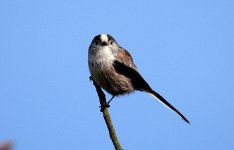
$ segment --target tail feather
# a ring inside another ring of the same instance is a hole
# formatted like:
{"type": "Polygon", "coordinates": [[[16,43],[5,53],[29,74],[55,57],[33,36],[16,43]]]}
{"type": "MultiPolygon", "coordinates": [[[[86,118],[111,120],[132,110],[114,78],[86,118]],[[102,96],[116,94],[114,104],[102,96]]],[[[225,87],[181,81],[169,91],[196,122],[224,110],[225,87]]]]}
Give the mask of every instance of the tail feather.
{"type": "Polygon", "coordinates": [[[164,105],[168,108],[173,111],[178,115],[186,122],[189,124],[191,123],[181,114],[181,113],[168,102],[160,95],[156,92],[152,90],[153,91],[147,92],[147,93],[153,97],[164,105]]]}
{"type": "Polygon", "coordinates": [[[132,80],[131,81],[131,82],[135,90],[144,91],[146,92],[159,101],[167,107],[179,115],[182,119],[188,123],[190,122],[177,110],[169,103],[160,95],[151,89],[151,88],[148,84],[143,78],[137,70],[136,68],[127,66],[126,64],[117,60],[115,62],[114,60],[113,66],[118,73],[127,77],[132,80]]]}

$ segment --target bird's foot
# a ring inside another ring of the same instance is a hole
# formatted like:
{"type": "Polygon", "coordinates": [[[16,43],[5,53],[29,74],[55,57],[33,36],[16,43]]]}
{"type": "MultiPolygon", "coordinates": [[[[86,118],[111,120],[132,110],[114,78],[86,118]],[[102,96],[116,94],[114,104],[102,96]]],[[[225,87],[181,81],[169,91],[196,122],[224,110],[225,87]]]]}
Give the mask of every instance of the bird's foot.
{"type": "Polygon", "coordinates": [[[103,112],[105,108],[109,108],[111,106],[107,103],[103,106],[98,106],[101,108],[100,111],[103,112]]]}
{"type": "Polygon", "coordinates": [[[92,76],[89,77],[90,81],[93,81],[92,76]]]}

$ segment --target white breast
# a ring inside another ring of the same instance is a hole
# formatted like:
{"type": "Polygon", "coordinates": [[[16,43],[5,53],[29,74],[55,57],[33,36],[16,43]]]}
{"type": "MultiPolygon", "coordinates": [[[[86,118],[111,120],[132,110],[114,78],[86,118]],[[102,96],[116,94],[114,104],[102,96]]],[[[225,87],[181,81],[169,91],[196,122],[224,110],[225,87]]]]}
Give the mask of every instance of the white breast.
{"type": "Polygon", "coordinates": [[[100,51],[99,49],[95,56],[94,61],[95,59],[96,63],[112,63],[114,59],[114,56],[112,52],[108,46],[103,47],[100,51]]]}

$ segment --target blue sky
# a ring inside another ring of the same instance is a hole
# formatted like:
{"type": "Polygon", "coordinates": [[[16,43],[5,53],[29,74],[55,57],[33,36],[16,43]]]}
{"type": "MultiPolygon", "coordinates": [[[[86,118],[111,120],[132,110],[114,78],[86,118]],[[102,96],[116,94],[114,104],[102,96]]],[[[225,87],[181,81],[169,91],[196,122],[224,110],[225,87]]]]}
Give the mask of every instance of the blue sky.
{"type": "MultiPolygon", "coordinates": [[[[94,150],[113,149],[102,115],[99,110],[99,104],[96,92],[92,84],[89,80],[89,72],[87,64],[87,55],[89,45],[95,34],[108,33],[114,37],[120,45],[130,52],[138,69],[154,90],[161,94],[190,120],[191,125],[186,124],[178,116],[144,93],[136,92],[135,94],[114,99],[109,110],[118,136],[123,148],[127,150],[133,150],[142,149],[153,150],[157,149],[166,150],[230,149],[234,149],[234,94],[233,90],[234,84],[234,1],[230,0],[217,1],[205,0],[187,1],[183,0],[173,1],[169,0],[163,1],[104,1],[79,1],[75,0],[61,1],[50,1],[42,0],[38,1],[22,0],[15,1],[4,0],[0,2],[0,119],[0,144],[8,140],[13,141],[15,150],[58,150],[62,149],[77,150],[94,150]]],[[[111,97],[107,93],[107,100],[111,97]]]]}

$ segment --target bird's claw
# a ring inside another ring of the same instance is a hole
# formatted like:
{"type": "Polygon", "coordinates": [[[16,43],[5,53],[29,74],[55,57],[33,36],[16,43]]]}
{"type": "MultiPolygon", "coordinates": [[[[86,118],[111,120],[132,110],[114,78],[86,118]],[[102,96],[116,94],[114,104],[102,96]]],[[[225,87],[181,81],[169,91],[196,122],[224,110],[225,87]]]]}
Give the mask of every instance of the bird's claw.
{"type": "Polygon", "coordinates": [[[104,110],[104,108],[109,108],[110,106],[107,102],[103,107],[102,105],[98,107],[102,108],[100,110],[102,113],[104,110]]]}
{"type": "Polygon", "coordinates": [[[91,76],[89,77],[90,81],[94,81],[93,80],[91,76]]]}

